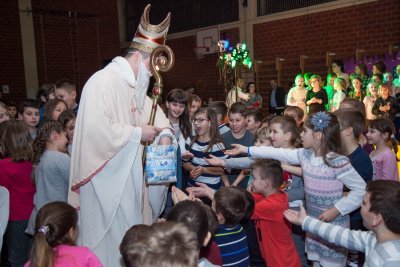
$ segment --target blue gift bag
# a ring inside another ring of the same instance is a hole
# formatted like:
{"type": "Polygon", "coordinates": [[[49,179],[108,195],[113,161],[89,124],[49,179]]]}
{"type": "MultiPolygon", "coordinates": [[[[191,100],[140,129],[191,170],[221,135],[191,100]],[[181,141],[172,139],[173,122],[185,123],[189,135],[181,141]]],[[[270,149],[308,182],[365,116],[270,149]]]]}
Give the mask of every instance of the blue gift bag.
{"type": "Polygon", "coordinates": [[[146,154],[145,171],[145,180],[147,184],[159,184],[177,182],[177,145],[176,141],[171,145],[157,145],[159,142],[159,138],[156,138],[152,145],[147,146],[145,149],[146,154]]]}

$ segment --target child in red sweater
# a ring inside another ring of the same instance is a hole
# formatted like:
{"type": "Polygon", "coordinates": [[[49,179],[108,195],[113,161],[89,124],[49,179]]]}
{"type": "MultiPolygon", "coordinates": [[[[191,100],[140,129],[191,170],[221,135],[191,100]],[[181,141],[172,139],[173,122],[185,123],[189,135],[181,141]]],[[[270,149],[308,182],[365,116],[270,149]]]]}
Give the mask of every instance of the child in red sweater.
{"type": "Polygon", "coordinates": [[[291,225],[283,216],[284,211],[289,208],[288,201],[288,195],[284,192],[279,190],[282,180],[283,170],[279,161],[268,159],[256,160],[252,167],[253,168],[252,175],[253,178],[251,186],[255,203],[255,207],[252,219],[255,222],[260,248],[264,258],[268,266],[281,267],[300,267],[301,265],[291,234],[291,225]]]}
{"type": "Polygon", "coordinates": [[[32,182],[31,176],[32,170],[32,162],[33,154],[31,139],[28,129],[22,122],[16,121],[10,121],[4,123],[0,137],[0,143],[1,151],[5,158],[0,161],[0,186],[4,186],[9,192],[10,198],[10,211],[9,220],[6,232],[6,238],[8,246],[9,260],[12,266],[22,266],[28,259],[28,252],[30,240],[29,236],[24,233],[31,213],[33,208],[33,197],[35,193],[35,187],[32,182]]]}

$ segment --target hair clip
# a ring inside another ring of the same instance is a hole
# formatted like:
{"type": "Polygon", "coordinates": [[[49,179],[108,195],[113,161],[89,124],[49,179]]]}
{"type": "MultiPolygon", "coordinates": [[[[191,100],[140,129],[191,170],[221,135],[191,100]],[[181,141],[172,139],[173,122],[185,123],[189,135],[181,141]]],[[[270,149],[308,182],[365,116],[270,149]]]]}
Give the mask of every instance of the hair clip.
{"type": "Polygon", "coordinates": [[[45,235],[47,235],[49,231],[49,226],[47,225],[43,225],[39,227],[38,232],[40,232],[44,234],[45,235]]]}
{"type": "Polygon", "coordinates": [[[328,113],[321,111],[314,114],[311,119],[311,123],[314,131],[323,131],[329,124],[331,119],[328,113]]]}

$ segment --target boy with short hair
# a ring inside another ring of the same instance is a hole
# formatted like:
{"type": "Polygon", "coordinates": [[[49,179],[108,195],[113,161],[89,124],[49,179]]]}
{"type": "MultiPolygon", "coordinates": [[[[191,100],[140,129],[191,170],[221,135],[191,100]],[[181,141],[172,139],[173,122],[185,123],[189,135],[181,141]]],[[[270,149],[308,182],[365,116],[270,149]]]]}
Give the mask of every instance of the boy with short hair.
{"type": "Polygon", "coordinates": [[[125,241],[120,248],[126,266],[133,267],[146,266],[169,267],[198,267],[198,241],[194,232],[189,230],[187,226],[181,223],[167,222],[159,222],[161,223],[156,223],[149,227],[134,227],[129,233],[131,240],[123,240],[125,241]],[[139,231],[145,230],[146,234],[141,234],[139,231]]]}
{"type": "Polygon", "coordinates": [[[361,135],[364,131],[366,126],[365,123],[365,119],[362,113],[356,109],[350,108],[343,108],[338,110],[334,113],[337,117],[341,130],[341,135],[343,154],[349,157],[349,159],[352,165],[363,179],[367,182],[372,180],[373,172],[373,168],[371,160],[367,153],[365,152],[359,144],[359,139],[361,135]]]}
{"type": "Polygon", "coordinates": [[[18,108],[17,104],[13,101],[9,101],[5,103],[7,107],[8,112],[10,119],[10,120],[14,120],[18,119],[18,108]]]}
{"type": "Polygon", "coordinates": [[[27,99],[20,103],[19,108],[19,114],[21,115],[22,121],[29,129],[29,131],[30,135],[33,140],[36,138],[37,131],[37,127],[40,121],[40,111],[39,113],[40,104],[39,102],[33,99],[27,99]]]}
{"type": "Polygon", "coordinates": [[[289,267],[287,266],[297,267],[302,266],[294,243],[292,237],[291,225],[283,216],[284,211],[289,208],[288,201],[288,195],[279,189],[283,181],[283,171],[279,161],[268,159],[261,159],[255,161],[252,166],[252,175],[253,179],[251,184],[253,195],[255,202],[255,207],[252,220],[254,220],[257,231],[260,249],[268,266],[281,267],[289,267]]]}
{"type": "Polygon", "coordinates": [[[244,193],[240,188],[234,187],[222,187],[214,194],[214,198],[212,204],[212,208],[216,213],[219,223],[220,224],[214,237],[216,243],[217,243],[221,253],[223,264],[222,266],[226,266],[249,267],[249,254],[246,236],[242,226],[239,223],[246,213],[247,201],[244,193]]]}
{"type": "Polygon", "coordinates": [[[361,212],[364,226],[370,231],[356,231],[342,228],[342,227],[323,222],[317,219],[308,216],[302,206],[300,212],[292,210],[286,210],[284,214],[287,219],[292,222],[302,226],[303,229],[328,241],[335,244],[346,248],[360,251],[365,253],[366,257],[364,266],[373,267],[383,266],[388,267],[400,266],[400,184],[398,181],[380,180],[372,181],[367,184],[366,191],[361,207],[361,212]]]}
{"type": "MultiPolygon", "coordinates": [[[[222,135],[226,149],[232,149],[232,144],[240,144],[246,146],[252,146],[254,143],[254,136],[251,132],[246,129],[246,120],[247,108],[245,104],[241,102],[237,102],[232,105],[230,109],[228,114],[230,123],[230,129],[232,130],[222,135]]],[[[241,171],[240,169],[232,169],[228,176],[229,182],[231,184],[234,182],[241,171]]],[[[240,182],[239,186],[245,189],[247,188],[248,176],[240,182]]],[[[247,156],[246,154],[235,156],[238,157],[247,156]]]]}
{"type": "Polygon", "coordinates": [[[68,109],[73,111],[77,114],[79,106],[77,102],[77,92],[75,84],[72,83],[68,80],[61,80],[56,83],[56,87],[54,91],[55,97],[66,102],[68,109]]]}
{"type": "Polygon", "coordinates": [[[208,107],[209,107],[215,111],[217,115],[218,125],[218,127],[220,135],[221,135],[229,131],[230,131],[230,129],[225,123],[227,115],[227,107],[224,101],[213,101],[211,102],[210,102],[208,107]]]}
{"type": "MultiPolygon", "coordinates": [[[[372,180],[373,174],[373,167],[372,162],[369,156],[362,148],[359,143],[359,138],[365,129],[365,119],[363,115],[359,110],[350,108],[343,108],[338,110],[333,113],[337,116],[341,129],[341,135],[343,154],[349,158],[350,162],[354,168],[366,183],[372,180]]],[[[357,209],[350,214],[350,230],[362,230],[362,220],[360,212],[360,209],[357,209]]],[[[348,266],[356,266],[361,262],[362,258],[357,251],[349,251],[348,256],[348,266]]]]}
{"type": "Polygon", "coordinates": [[[213,240],[209,245],[210,240],[217,229],[218,225],[217,217],[210,207],[198,201],[185,200],[178,203],[176,203],[167,216],[165,220],[184,224],[192,231],[196,234],[198,241],[200,256],[202,251],[210,258],[210,262],[206,257],[200,257],[199,262],[199,267],[216,267],[217,261],[219,267],[222,263],[222,260],[219,249],[216,243],[213,240]],[[212,265],[211,260],[216,261],[212,265]]]}
{"type": "Polygon", "coordinates": [[[259,128],[260,128],[261,122],[263,118],[263,114],[258,110],[250,110],[247,112],[247,116],[246,129],[252,133],[254,135],[259,128]]]}
{"type": "Polygon", "coordinates": [[[189,110],[190,112],[190,118],[193,119],[194,115],[198,109],[199,110],[201,108],[202,102],[201,98],[197,95],[195,94],[191,94],[191,99],[192,99],[189,110]]]}

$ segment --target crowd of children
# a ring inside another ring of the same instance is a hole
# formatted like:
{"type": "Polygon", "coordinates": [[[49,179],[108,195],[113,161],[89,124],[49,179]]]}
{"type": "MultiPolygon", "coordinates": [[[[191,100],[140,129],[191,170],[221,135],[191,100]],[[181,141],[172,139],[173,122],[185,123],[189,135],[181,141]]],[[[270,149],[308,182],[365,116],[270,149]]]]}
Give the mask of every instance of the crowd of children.
{"type": "MultiPolygon", "coordinates": [[[[400,126],[400,90],[399,65],[396,69],[396,79],[386,71],[383,62],[375,63],[371,79],[363,63],[358,65],[355,74],[346,75],[342,61],[334,61],[325,87],[319,74],[297,75],[288,95],[283,115],[269,114],[265,118],[260,110],[262,99],[256,99],[257,105],[247,105],[248,98],[237,102],[211,101],[203,107],[201,97],[177,88],[170,91],[163,106],[179,145],[177,153],[177,184],[171,187],[168,203],[160,221],[150,226],[136,225],[127,231],[120,245],[121,261],[126,266],[294,266],[400,266],[400,186],[397,162],[397,138],[400,126]]],[[[76,245],[78,212],[66,203],[69,189],[70,157],[78,108],[77,90],[71,82],[63,80],[54,84],[44,84],[38,93],[37,100],[26,99],[17,106],[14,102],[0,103],[0,234],[4,235],[2,264],[13,266],[102,266],[96,255],[87,248],[76,245]]],[[[251,97],[255,97],[255,83],[249,83],[251,97]]],[[[235,89],[246,95],[239,83],[235,89]]]]}

